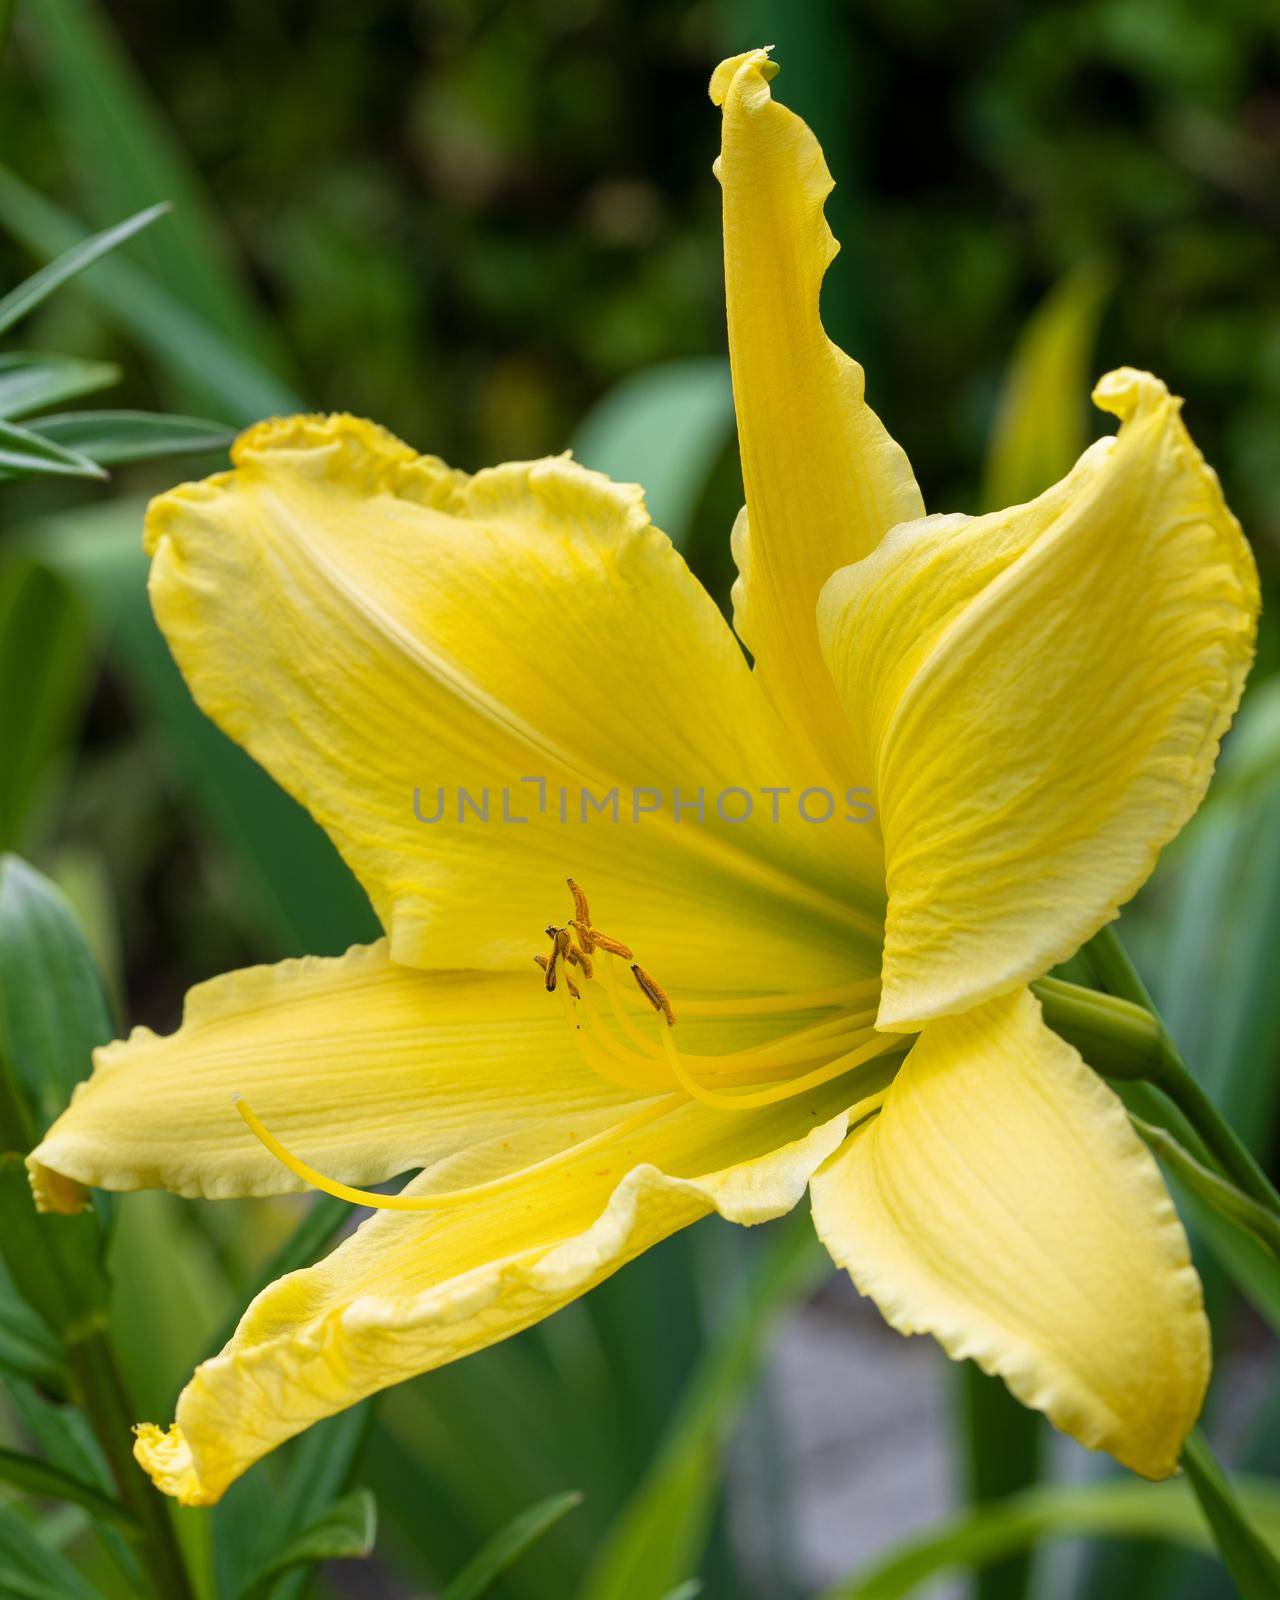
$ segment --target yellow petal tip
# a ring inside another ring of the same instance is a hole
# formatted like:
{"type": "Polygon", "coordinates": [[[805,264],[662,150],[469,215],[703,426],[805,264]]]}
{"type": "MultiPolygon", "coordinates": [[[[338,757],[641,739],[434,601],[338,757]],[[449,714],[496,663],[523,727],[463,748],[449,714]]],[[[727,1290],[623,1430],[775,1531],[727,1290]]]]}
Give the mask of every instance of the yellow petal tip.
{"type": "Polygon", "coordinates": [[[739,71],[745,68],[752,71],[766,84],[776,76],[780,69],[779,65],[768,58],[774,46],[770,45],[751,50],[726,59],[719,64],[712,75],[709,87],[710,98],[717,107],[725,103],[732,83],[739,71]]]}
{"type": "Polygon", "coordinates": [[[151,1423],[142,1423],[135,1426],[134,1456],[160,1491],[175,1498],[184,1506],[203,1506],[213,1503],[214,1497],[208,1495],[202,1487],[189,1444],[181,1428],[175,1423],[166,1431],[151,1423]]]}
{"type": "Polygon", "coordinates": [[[1158,377],[1141,369],[1122,367],[1105,374],[1094,387],[1091,398],[1099,409],[1116,416],[1122,421],[1128,421],[1143,410],[1148,410],[1171,398],[1168,388],[1158,377]]]}
{"type": "Polygon", "coordinates": [[[77,1180],[45,1165],[38,1150],[27,1157],[26,1162],[30,1186],[37,1212],[64,1215],[75,1215],[87,1209],[90,1203],[88,1189],[77,1180]]]}

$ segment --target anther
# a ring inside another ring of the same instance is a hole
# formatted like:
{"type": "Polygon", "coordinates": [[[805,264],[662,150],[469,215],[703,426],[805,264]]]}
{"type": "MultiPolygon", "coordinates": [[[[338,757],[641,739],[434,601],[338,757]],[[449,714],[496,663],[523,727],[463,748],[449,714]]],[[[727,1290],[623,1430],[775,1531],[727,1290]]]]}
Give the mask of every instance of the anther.
{"type": "Polygon", "coordinates": [[[626,961],[633,961],[634,953],[628,946],[593,928],[590,932],[593,945],[626,961]]]}
{"type": "Polygon", "coordinates": [[[591,922],[587,899],[583,891],[572,878],[568,878],[566,881],[573,898],[574,904],[575,919],[589,928],[591,922]]]}
{"type": "Polygon", "coordinates": [[[567,958],[570,963],[580,967],[585,978],[592,979],[594,972],[594,965],[589,955],[583,950],[571,945],[567,954],[567,958]]]}
{"type": "Polygon", "coordinates": [[[669,998],[661,986],[636,963],[632,963],[630,969],[640,990],[656,1011],[663,1015],[669,1028],[674,1026],[676,1019],[669,998]]]}

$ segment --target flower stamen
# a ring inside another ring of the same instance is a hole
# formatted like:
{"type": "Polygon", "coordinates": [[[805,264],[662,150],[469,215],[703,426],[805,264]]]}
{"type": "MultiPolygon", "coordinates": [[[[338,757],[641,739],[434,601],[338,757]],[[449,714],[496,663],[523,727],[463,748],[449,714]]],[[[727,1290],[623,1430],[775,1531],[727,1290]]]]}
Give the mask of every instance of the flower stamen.
{"type": "Polygon", "coordinates": [[[674,1041],[675,1009],[665,987],[634,959],[630,948],[590,924],[586,896],[573,879],[568,880],[576,915],[563,926],[546,929],[554,944],[550,967],[561,964],[565,981],[561,996],[567,1022],[584,1064],[611,1084],[636,1092],[657,1091],[672,1080],[683,1097],[715,1109],[746,1111],[777,1104],[840,1079],[861,1066],[904,1045],[901,1036],[876,1033],[874,1026],[879,985],[875,978],[818,990],[788,994],[681,1000],[681,1013],[730,1020],[825,1011],[829,1014],[754,1045],[715,1054],[687,1055],[674,1041]],[[586,979],[601,978],[615,1029],[591,1002],[589,986],[578,987],[567,975],[571,965],[586,979]],[[658,1045],[631,1010],[643,1001],[661,1018],[658,1045]],[[631,993],[631,1006],[620,989],[613,960],[626,961],[640,996],[631,993]]]}
{"type": "Polygon", "coordinates": [[[637,985],[653,1007],[665,1018],[668,1027],[673,1027],[676,1019],[669,998],[657,981],[634,961],[629,968],[637,985]]]}

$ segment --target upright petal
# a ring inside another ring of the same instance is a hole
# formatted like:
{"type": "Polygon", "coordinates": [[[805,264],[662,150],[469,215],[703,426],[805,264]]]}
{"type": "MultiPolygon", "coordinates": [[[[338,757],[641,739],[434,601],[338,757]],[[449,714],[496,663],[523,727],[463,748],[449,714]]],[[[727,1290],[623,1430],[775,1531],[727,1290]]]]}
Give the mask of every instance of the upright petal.
{"type": "MultiPolygon", "coordinates": [[[[161,1488],[190,1504],[210,1504],[256,1459],[305,1427],[379,1389],[475,1351],[549,1315],[663,1237],[712,1211],[752,1224],[782,1214],[801,1198],[811,1174],[841,1141],[850,1122],[848,1082],[761,1113],[713,1112],[689,1104],[640,1132],[620,1133],[613,1143],[531,1174],[511,1191],[424,1217],[380,1213],[316,1267],[288,1275],[256,1298],[224,1352],[199,1368],[178,1401],[176,1423],[166,1434],[151,1426],[141,1429],[136,1454],[161,1488]]],[[[442,1182],[439,1168],[410,1186],[414,1191],[442,1182]]],[[[881,1088],[885,1078],[871,1074],[865,1085],[881,1088]]]]}
{"type": "Polygon", "coordinates": [[[801,119],[772,99],[768,83],[778,70],[762,49],[723,62],[711,80],[711,99],[723,107],[722,148],[716,168],[723,192],[725,270],[730,353],[747,508],[733,536],[739,576],[734,589],[735,627],[756,658],[757,669],[775,703],[839,772],[849,751],[840,710],[820,657],[814,610],[822,584],[837,569],[870,553],[893,524],[924,513],[908,460],[865,402],[863,369],[828,340],[818,314],[821,281],[838,248],[822,212],[833,183],[816,138],[801,119]]]}
{"type": "Polygon", "coordinates": [[[880,1027],[905,1030],[1011,990],[1070,954],[1118,911],[1149,875],[1159,850],[1194,812],[1206,789],[1252,657],[1260,592],[1252,557],[1214,475],[1188,436],[1175,401],[1157,379],[1126,369],[1102,379],[1093,398],[1123,420],[1118,435],[1092,446],[1066,479],[1027,505],[979,518],[935,517],[897,528],[874,555],[834,576],[821,597],[820,626],[830,668],[873,762],[889,892],[880,1027]]]}
{"type": "Polygon", "coordinates": [[[933,1334],[954,1359],[972,1359],[1082,1444],[1107,1451],[1139,1474],[1159,1479],[1175,1471],[1181,1444],[1200,1410],[1210,1369],[1208,1327],[1185,1236],[1152,1157],[1137,1137],[1117,1096],[1042,1022],[1037,1001],[1026,990],[928,1025],[894,1082],[879,1116],[863,1126],[812,1181],[815,1224],[833,1256],[899,1332],[933,1334]]]}
{"type": "Polygon", "coordinates": [[[791,743],[765,702],[727,625],[666,538],[649,524],[640,493],[560,459],[496,468],[469,479],[349,416],[275,421],[249,431],[234,447],[235,471],[160,497],[147,518],[153,609],[198,703],[326,827],[373,900],[399,962],[427,967],[528,966],[531,942],[566,903],[565,876],[578,878],[619,931],[684,982],[753,986],[778,971],[867,965],[878,942],[883,887],[873,829],[840,823],[806,826],[790,800],[775,825],[761,787],[804,785],[791,743]],[[743,823],[745,802],[727,789],[755,791],[753,816],[743,823]],[[725,963],[726,941],[741,934],[740,956],[725,963]]]}

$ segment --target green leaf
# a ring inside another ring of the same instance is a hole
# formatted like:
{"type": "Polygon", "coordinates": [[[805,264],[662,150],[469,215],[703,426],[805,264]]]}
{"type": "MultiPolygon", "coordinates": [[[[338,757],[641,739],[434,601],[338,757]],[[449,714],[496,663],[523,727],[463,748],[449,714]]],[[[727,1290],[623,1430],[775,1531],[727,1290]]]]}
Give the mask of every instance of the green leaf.
{"type": "Polygon", "coordinates": [[[43,1390],[61,1396],[67,1392],[68,1379],[59,1344],[42,1320],[21,1301],[6,1266],[0,1260],[0,1372],[27,1382],[43,1390]]]}
{"type": "Polygon", "coordinates": [[[66,1559],[37,1538],[24,1521],[9,1508],[0,1506],[0,1592],[9,1600],[99,1600],[98,1594],[66,1559]]]}
{"type": "MultiPolygon", "coordinates": [[[[1030,1549],[1042,1539],[1073,1536],[1122,1539],[1172,1540],[1197,1550],[1212,1548],[1205,1520],[1187,1485],[1179,1480],[1152,1485],[1127,1477],[1085,1486],[1038,1488],[976,1509],[899,1543],[823,1593],[819,1600],[898,1600],[944,1574],[975,1571],[1030,1549]]],[[[1261,1480],[1238,1485],[1251,1515],[1273,1541],[1280,1539],[1280,1489],[1261,1480]]]]}
{"type": "Polygon", "coordinates": [[[1000,509],[1035,498],[1070,469],[1087,443],[1087,400],[1091,384],[1091,366],[1098,329],[1111,287],[1111,273],[1097,262],[1087,262],[1058,283],[1023,327],[1007,369],[989,438],[982,499],[986,509],[1000,509]]]}
{"type": "Polygon", "coordinates": [[[732,392],[727,361],[716,358],[680,360],[650,367],[621,381],[599,401],[581,424],[573,441],[574,454],[587,466],[622,482],[638,482],[644,486],[647,506],[655,524],[666,532],[679,549],[684,547],[699,496],[728,441],[734,420],[732,392]]]}
{"type": "MultiPolygon", "coordinates": [[[[0,418],[14,418],[73,397],[108,387],[119,381],[122,370],[114,364],[55,354],[35,353],[12,353],[0,356],[0,418]]],[[[86,454],[71,440],[54,440],[75,451],[86,454]]]]}
{"type": "MultiPolygon", "coordinates": [[[[277,1485],[264,1516],[261,1475],[254,1473],[237,1483],[214,1511],[213,1538],[219,1593],[239,1593],[250,1574],[261,1572],[279,1551],[289,1545],[351,1487],[369,1439],[374,1415],[373,1400],[367,1400],[315,1425],[285,1446],[272,1466],[278,1469],[277,1485]]],[[[297,1600],[307,1588],[308,1574],[296,1567],[272,1580],[269,1600],[297,1600]]]]}
{"type": "Polygon", "coordinates": [[[130,1532],[136,1532],[139,1525],[133,1514],[115,1499],[57,1467],[33,1457],[0,1447],[0,1482],[38,1499],[54,1499],[81,1506],[95,1518],[130,1532]]]}
{"type": "Polygon", "coordinates": [[[829,1262],[815,1239],[809,1215],[798,1212],[777,1225],[762,1246],[737,1303],[707,1346],[655,1461],[616,1522],[580,1593],[580,1600],[654,1600],[685,1579],[697,1564],[708,1530],[719,1485],[719,1458],[730,1426],[753,1379],[767,1334],[780,1311],[811,1289],[818,1275],[829,1271],[829,1262]]]}
{"type": "Polygon", "coordinates": [[[115,36],[106,8],[83,0],[42,0],[30,15],[30,37],[52,101],[50,126],[63,143],[68,168],[83,179],[84,203],[102,220],[162,199],[172,204],[171,223],[142,241],[137,257],[151,278],[192,310],[227,341],[243,349],[262,348],[269,340],[232,264],[224,232],[212,210],[199,174],[182,154],[181,143],[115,36]]]}
{"type": "Polygon", "coordinates": [[[98,1220],[92,1210],[75,1216],[41,1215],[36,1211],[22,1154],[10,1150],[0,1155],[0,1251],[16,1288],[27,1305],[40,1315],[51,1330],[66,1342],[79,1339],[90,1329],[102,1326],[111,1292],[103,1258],[104,1241],[98,1220]]]}
{"type": "MultiPolygon", "coordinates": [[[[101,1496],[114,1497],[115,1488],[107,1464],[84,1415],[76,1406],[55,1402],[20,1380],[8,1378],[4,1386],[24,1438],[29,1438],[44,1460],[78,1482],[92,1486],[101,1496]]],[[[89,1523],[94,1537],[125,1580],[124,1596],[142,1594],[145,1584],[135,1557],[135,1544],[114,1523],[94,1519],[89,1523]]]]}
{"type": "Polygon", "coordinates": [[[1202,1203],[1212,1208],[1227,1222],[1250,1233],[1270,1250],[1280,1264],[1280,1216],[1245,1194],[1221,1174],[1188,1152],[1167,1129],[1147,1123],[1135,1115],[1132,1120],[1136,1129],[1152,1151],[1202,1203]]]}
{"type": "Polygon", "coordinates": [[[1194,1430],[1184,1444],[1181,1463],[1210,1528],[1219,1554],[1244,1600],[1275,1600],[1280,1593],[1280,1562],[1274,1549],[1275,1529],[1270,1527],[1272,1543],[1265,1542],[1260,1528],[1255,1527],[1251,1513],[1210,1452],[1200,1430],[1194,1430]]]}
{"type": "Polygon", "coordinates": [[[480,1600],[509,1567],[515,1563],[525,1551],[582,1501],[582,1495],[574,1490],[554,1495],[521,1513],[493,1538],[441,1592],[438,1600],[480,1600]]]}
{"type": "Polygon", "coordinates": [[[92,1050],[110,1039],[115,1031],[97,970],[70,907],[59,889],[18,857],[0,856],[0,1058],[11,1063],[43,1129],[65,1106],[75,1085],[89,1075],[92,1050]]]}
{"type": "Polygon", "coordinates": [[[235,433],[222,424],[204,419],[132,410],[102,410],[41,416],[30,423],[31,432],[106,465],[173,456],[226,450],[235,433]]]}
{"type": "Polygon", "coordinates": [[[0,420],[0,477],[60,476],[104,479],[107,475],[104,470],[90,459],[12,423],[0,420]]]}
{"type": "MultiPolygon", "coordinates": [[[[246,349],[239,348],[130,262],[120,259],[104,262],[84,284],[85,291],[107,308],[115,319],[149,353],[181,405],[206,410],[238,426],[268,416],[306,409],[302,402],[246,349]]],[[[12,172],[0,167],[0,223],[34,252],[49,254],[75,245],[82,232],[72,218],[22,183],[12,172]]]]}
{"type": "MultiPolygon", "coordinates": [[[[958,1444],[968,1503],[975,1505],[997,1502],[1034,1484],[1040,1478],[1046,1428],[1042,1416],[1017,1402],[1000,1379],[989,1376],[971,1361],[964,1361],[955,1369],[958,1444]]],[[[1031,1557],[1024,1552],[992,1566],[981,1573],[973,1586],[972,1600],[1021,1600],[1030,1591],[1031,1557]]]]}
{"type": "Polygon", "coordinates": [[[0,299],[0,334],[34,309],[60,286],[165,214],[170,207],[163,203],[149,206],[119,223],[91,236],[61,242],[53,247],[50,253],[61,250],[61,254],[0,299]]]}
{"type": "Polygon", "coordinates": [[[274,1580],[295,1568],[329,1560],[363,1558],[371,1552],[375,1543],[377,1522],[374,1498],[368,1490],[360,1489],[327,1508],[283,1547],[243,1590],[244,1600],[259,1600],[268,1593],[274,1580]]]}
{"type": "Polygon", "coordinates": [[[0,564],[0,749],[5,753],[0,768],[0,850],[20,846],[28,818],[34,814],[58,758],[67,756],[87,690],[90,655],[83,612],[68,584],[40,564],[18,556],[0,564]]]}

